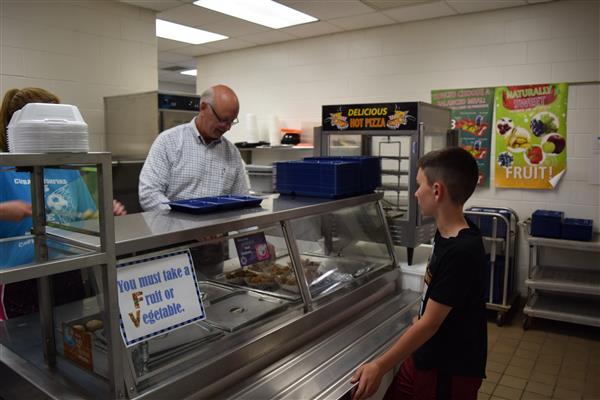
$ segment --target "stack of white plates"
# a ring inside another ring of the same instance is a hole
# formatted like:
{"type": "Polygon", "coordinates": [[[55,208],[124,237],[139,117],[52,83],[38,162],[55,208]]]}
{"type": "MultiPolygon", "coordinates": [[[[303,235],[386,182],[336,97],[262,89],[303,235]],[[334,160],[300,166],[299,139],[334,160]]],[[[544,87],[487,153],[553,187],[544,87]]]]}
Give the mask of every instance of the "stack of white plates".
{"type": "Polygon", "coordinates": [[[89,152],[88,127],[76,106],[64,104],[38,103],[29,103],[20,110],[14,113],[7,128],[9,151],[13,153],[42,153],[65,152],[89,152]]]}

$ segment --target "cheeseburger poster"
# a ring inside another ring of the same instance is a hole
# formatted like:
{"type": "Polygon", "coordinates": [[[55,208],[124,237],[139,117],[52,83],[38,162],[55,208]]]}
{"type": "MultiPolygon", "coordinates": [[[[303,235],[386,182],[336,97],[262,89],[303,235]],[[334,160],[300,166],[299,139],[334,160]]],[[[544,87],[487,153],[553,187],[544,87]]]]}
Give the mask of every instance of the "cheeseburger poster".
{"type": "Polygon", "coordinates": [[[501,188],[554,189],[566,170],[566,123],[568,86],[565,82],[560,84],[544,84],[498,87],[495,92],[495,116],[494,129],[496,142],[494,158],[495,170],[495,186],[501,188]]]}

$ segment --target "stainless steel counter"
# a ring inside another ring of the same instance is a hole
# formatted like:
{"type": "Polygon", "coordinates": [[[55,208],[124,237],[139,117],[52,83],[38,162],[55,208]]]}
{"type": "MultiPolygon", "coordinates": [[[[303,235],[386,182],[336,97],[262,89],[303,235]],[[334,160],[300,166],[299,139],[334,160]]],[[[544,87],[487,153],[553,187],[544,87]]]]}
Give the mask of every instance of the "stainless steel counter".
{"type": "MultiPolygon", "coordinates": [[[[247,295],[260,302],[270,302],[261,317],[242,322],[234,327],[223,316],[233,311],[217,298],[229,298],[229,294],[207,290],[206,295],[216,300],[206,307],[208,331],[190,325],[181,328],[167,340],[158,338],[126,349],[118,340],[114,342],[121,353],[120,366],[123,372],[116,373],[117,393],[124,398],[138,399],[193,398],[301,398],[338,399],[350,389],[349,377],[357,366],[384,350],[409,324],[419,302],[418,293],[400,290],[400,271],[395,262],[392,245],[377,193],[338,200],[269,196],[260,207],[205,215],[192,215],[175,212],[150,212],[115,218],[116,259],[144,252],[171,251],[192,246],[196,240],[217,234],[223,240],[257,231],[269,232],[271,240],[280,240],[294,271],[301,297],[289,300],[261,290],[247,288],[247,295]],[[335,249],[331,254],[323,252],[321,266],[347,273],[348,279],[325,296],[309,290],[301,257],[316,247],[335,249]],[[344,271],[343,259],[371,259],[371,269],[344,271]],[[227,311],[217,316],[223,307],[227,311]]],[[[1,324],[0,344],[8,349],[2,360],[15,366],[29,365],[18,372],[50,397],[62,398],[107,398],[112,394],[103,378],[88,373],[60,357],[54,368],[44,368],[38,316],[30,315],[1,324]]],[[[98,312],[106,302],[92,298],[55,308],[54,325],[58,330],[62,323],[98,312]]],[[[73,226],[80,233],[54,228],[48,230],[48,235],[95,249],[98,245],[96,237],[81,233],[98,229],[92,220],[73,226]]],[[[118,303],[112,302],[105,307],[118,310],[118,303]]],[[[62,344],[61,332],[57,331],[56,342],[62,344]]],[[[243,287],[230,292],[239,295],[243,287]]]]}
{"type": "MultiPolygon", "coordinates": [[[[115,218],[115,230],[116,252],[117,256],[129,254],[144,249],[153,249],[189,241],[194,239],[257,226],[264,226],[283,220],[293,219],[325,212],[331,209],[332,205],[339,209],[378,200],[381,194],[370,194],[342,199],[326,199],[303,197],[281,196],[275,194],[266,197],[259,207],[202,215],[195,215],[169,211],[161,211],[138,213],[115,218]]],[[[94,237],[59,229],[49,229],[48,232],[54,235],[83,242],[93,247],[98,247],[98,240],[94,237]]],[[[97,221],[89,220],[72,224],[71,227],[81,231],[97,232],[97,221]]]]}

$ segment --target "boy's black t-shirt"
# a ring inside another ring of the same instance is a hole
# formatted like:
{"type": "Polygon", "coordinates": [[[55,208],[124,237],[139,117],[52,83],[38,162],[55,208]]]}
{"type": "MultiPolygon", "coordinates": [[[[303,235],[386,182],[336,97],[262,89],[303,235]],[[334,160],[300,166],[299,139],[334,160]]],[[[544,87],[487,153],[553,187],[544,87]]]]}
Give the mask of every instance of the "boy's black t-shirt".
{"type": "Polygon", "coordinates": [[[424,369],[436,368],[441,372],[453,375],[485,378],[485,370],[487,351],[487,325],[484,292],[486,281],[485,269],[486,265],[484,248],[480,230],[468,220],[469,228],[462,229],[456,237],[444,238],[436,231],[433,251],[428,264],[425,277],[426,288],[421,305],[420,316],[424,313],[429,299],[453,307],[434,336],[412,354],[417,368],[424,369]]]}

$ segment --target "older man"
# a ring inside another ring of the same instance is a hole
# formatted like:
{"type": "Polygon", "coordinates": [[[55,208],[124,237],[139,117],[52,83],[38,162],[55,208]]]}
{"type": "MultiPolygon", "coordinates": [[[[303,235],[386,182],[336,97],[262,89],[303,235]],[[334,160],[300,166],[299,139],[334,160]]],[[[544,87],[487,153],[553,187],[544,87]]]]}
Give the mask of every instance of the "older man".
{"type": "Polygon", "coordinates": [[[140,174],[139,185],[139,197],[141,206],[145,211],[163,209],[168,211],[169,207],[166,203],[170,201],[207,196],[234,194],[248,194],[249,188],[244,165],[239,152],[235,146],[223,136],[230,128],[238,122],[239,101],[232,89],[222,84],[210,88],[202,93],[198,115],[190,122],[164,131],[156,139],[153,144],[140,174]]]}

